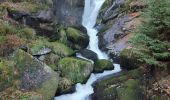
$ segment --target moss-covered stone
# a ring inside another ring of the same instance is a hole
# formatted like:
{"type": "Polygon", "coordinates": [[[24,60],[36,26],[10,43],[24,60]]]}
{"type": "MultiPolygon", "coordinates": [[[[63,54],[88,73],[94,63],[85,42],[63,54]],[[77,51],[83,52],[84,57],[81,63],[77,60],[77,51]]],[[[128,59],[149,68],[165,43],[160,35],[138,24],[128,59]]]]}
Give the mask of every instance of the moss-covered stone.
{"type": "Polygon", "coordinates": [[[118,99],[121,100],[143,100],[144,99],[142,93],[142,91],[140,87],[140,81],[138,80],[132,79],[130,79],[126,81],[122,86],[117,88],[118,94],[118,99]]]}
{"type": "Polygon", "coordinates": [[[95,62],[94,65],[94,72],[101,72],[105,70],[115,69],[114,68],[113,63],[111,61],[107,60],[99,60],[95,62]]]}
{"type": "Polygon", "coordinates": [[[120,63],[121,67],[122,67],[126,69],[134,69],[138,67],[139,67],[139,61],[137,60],[137,56],[139,56],[132,51],[136,49],[125,49],[121,52],[120,57],[120,63]]]}
{"type": "Polygon", "coordinates": [[[43,48],[49,48],[57,55],[61,57],[64,57],[72,55],[74,53],[73,50],[64,44],[59,42],[48,42],[48,40],[44,39],[39,39],[35,41],[34,41],[31,46],[31,53],[34,54],[36,53],[43,48]]]}
{"type": "Polygon", "coordinates": [[[68,40],[72,42],[72,47],[76,49],[79,49],[84,48],[88,46],[89,40],[87,34],[84,33],[79,30],[76,29],[71,27],[68,27],[66,31],[68,40]],[[78,46],[75,46],[76,45],[78,46]]]}
{"type": "Polygon", "coordinates": [[[85,82],[86,78],[89,76],[93,69],[93,66],[91,62],[76,58],[66,57],[68,58],[64,58],[59,61],[58,64],[57,70],[60,71],[61,71],[61,76],[64,77],[65,77],[70,80],[72,84],[85,82]]]}
{"type": "Polygon", "coordinates": [[[55,72],[49,67],[45,64],[41,62],[40,61],[29,54],[21,50],[17,50],[14,55],[14,60],[16,64],[17,68],[19,71],[19,78],[20,82],[18,86],[22,89],[29,91],[33,91],[42,94],[43,98],[47,100],[48,100],[52,99],[55,95],[56,90],[57,90],[59,79],[58,73],[55,72]]]}
{"type": "Polygon", "coordinates": [[[114,76],[103,80],[96,83],[96,85],[94,87],[94,91],[95,91],[92,97],[93,97],[94,100],[111,100],[115,99],[120,100],[126,100],[126,96],[127,98],[127,100],[131,100],[128,96],[132,96],[132,100],[136,100],[134,99],[139,100],[137,99],[136,99],[136,95],[141,98],[142,91],[140,85],[141,87],[141,81],[143,73],[144,73],[142,69],[137,69],[133,70],[130,70],[132,71],[122,73],[120,76],[114,76]]]}

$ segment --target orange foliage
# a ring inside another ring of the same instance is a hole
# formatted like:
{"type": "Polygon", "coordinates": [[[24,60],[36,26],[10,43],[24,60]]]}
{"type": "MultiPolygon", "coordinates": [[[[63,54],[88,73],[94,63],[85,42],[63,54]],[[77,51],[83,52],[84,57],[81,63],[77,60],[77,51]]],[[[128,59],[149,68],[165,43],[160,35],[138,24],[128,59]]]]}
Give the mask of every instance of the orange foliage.
{"type": "Polygon", "coordinates": [[[0,44],[0,56],[6,56],[13,52],[13,51],[21,45],[24,41],[22,39],[15,35],[8,35],[5,37],[7,37],[6,41],[2,44],[0,44]]]}

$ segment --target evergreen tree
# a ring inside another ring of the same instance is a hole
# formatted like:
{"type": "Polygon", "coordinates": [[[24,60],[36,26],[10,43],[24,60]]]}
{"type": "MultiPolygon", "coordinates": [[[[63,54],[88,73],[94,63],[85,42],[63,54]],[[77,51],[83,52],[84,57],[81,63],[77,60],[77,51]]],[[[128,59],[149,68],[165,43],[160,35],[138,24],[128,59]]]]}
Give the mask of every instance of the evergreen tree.
{"type": "Polygon", "coordinates": [[[154,38],[159,38],[161,40],[165,39],[168,40],[170,39],[170,10],[170,0],[147,0],[146,2],[148,3],[148,7],[144,13],[143,15],[144,19],[144,22],[140,29],[140,33],[143,33],[154,38]]]}

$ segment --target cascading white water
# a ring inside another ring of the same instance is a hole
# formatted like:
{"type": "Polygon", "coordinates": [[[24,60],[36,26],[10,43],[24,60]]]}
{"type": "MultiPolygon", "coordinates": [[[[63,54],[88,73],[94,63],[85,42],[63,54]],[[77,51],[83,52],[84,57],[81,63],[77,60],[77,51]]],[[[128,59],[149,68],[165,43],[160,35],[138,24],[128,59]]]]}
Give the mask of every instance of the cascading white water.
{"type": "MultiPolygon", "coordinates": [[[[83,19],[82,25],[87,29],[87,32],[90,38],[90,42],[88,48],[96,53],[97,53],[99,59],[108,59],[108,56],[98,48],[98,43],[97,30],[93,27],[95,26],[97,17],[100,9],[105,0],[85,0],[85,6],[84,10],[83,19]]],[[[90,100],[90,95],[94,93],[93,89],[92,84],[99,79],[103,78],[105,76],[113,74],[121,71],[120,65],[116,64],[113,65],[115,66],[114,70],[108,71],[104,71],[103,73],[95,74],[92,73],[90,77],[86,83],[87,84],[83,84],[77,83],[76,86],[76,90],[75,92],[71,94],[67,94],[56,97],[55,96],[55,100],[90,100]]],[[[78,57],[83,58],[85,58],[80,55],[78,55],[78,57]]]]}
{"type": "Polygon", "coordinates": [[[97,17],[100,9],[105,0],[85,0],[85,6],[84,11],[82,24],[87,30],[87,34],[89,35],[90,39],[90,40],[89,44],[88,49],[94,51],[96,53],[97,53],[99,59],[108,59],[107,53],[106,55],[105,53],[100,51],[98,45],[98,37],[97,35],[98,31],[93,27],[95,26],[97,17]]]}

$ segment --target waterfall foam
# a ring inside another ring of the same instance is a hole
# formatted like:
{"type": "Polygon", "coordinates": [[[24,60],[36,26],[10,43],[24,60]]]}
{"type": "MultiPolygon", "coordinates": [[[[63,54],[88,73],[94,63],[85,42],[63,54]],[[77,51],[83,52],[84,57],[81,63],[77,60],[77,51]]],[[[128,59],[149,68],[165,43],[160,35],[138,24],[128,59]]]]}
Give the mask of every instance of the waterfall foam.
{"type": "MultiPolygon", "coordinates": [[[[97,17],[100,9],[105,0],[85,0],[85,6],[84,10],[83,19],[82,25],[87,29],[87,32],[90,38],[90,42],[88,48],[90,50],[95,51],[93,52],[97,53],[99,59],[108,59],[108,56],[98,48],[98,41],[97,30],[93,27],[95,26],[97,17]]],[[[67,94],[56,97],[55,96],[55,100],[90,100],[90,95],[94,93],[92,85],[94,82],[104,77],[105,76],[113,74],[121,71],[120,65],[118,64],[114,64],[115,68],[114,70],[108,71],[104,71],[103,73],[95,74],[92,73],[87,82],[85,83],[87,84],[83,84],[77,83],[76,86],[76,90],[75,92],[71,94],[67,94]]],[[[87,59],[83,57],[79,54],[77,54],[77,58],[78,57],[88,60],[87,59]]]]}

